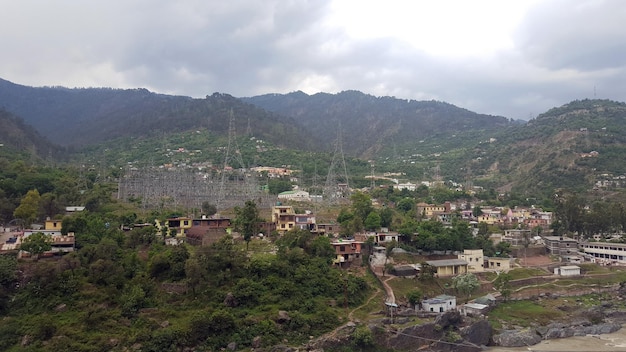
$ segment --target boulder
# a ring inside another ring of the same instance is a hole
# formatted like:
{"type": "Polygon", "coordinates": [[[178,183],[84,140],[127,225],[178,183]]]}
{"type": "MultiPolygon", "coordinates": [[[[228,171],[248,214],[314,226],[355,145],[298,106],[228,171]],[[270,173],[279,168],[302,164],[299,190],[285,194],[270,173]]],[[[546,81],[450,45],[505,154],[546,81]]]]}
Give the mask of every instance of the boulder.
{"type": "Polygon", "coordinates": [[[494,336],[493,341],[496,345],[504,347],[519,347],[530,346],[534,345],[538,343],[542,340],[541,336],[533,329],[524,329],[522,330],[508,330],[494,336]]]}
{"type": "Polygon", "coordinates": [[[465,341],[476,345],[487,346],[491,341],[493,333],[493,330],[490,324],[487,320],[480,320],[468,326],[461,329],[460,332],[465,341]]]}

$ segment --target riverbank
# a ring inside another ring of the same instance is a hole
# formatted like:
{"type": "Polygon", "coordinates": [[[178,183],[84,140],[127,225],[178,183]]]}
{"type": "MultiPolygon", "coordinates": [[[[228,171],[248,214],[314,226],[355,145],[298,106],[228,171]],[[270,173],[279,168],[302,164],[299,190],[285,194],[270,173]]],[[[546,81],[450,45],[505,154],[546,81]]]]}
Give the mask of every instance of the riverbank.
{"type": "Polygon", "coordinates": [[[518,352],[522,351],[526,352],[531,351],[538,352],[545,351],[560,352],[564,351],[579,352],[601,352],[626,351],[626,324],[618,331],[613,333],[600,335],[577,336],[573,337],[545,340],[533,346],[521,347],[490,347],[485,350],[489,352],[518,352]]]}

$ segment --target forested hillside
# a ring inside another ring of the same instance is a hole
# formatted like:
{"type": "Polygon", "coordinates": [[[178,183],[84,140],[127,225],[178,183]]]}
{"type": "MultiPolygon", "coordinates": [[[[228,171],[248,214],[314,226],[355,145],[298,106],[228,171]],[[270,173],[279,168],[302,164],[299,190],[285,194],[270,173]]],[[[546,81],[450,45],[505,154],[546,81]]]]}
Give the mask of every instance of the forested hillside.
{"type": "Polygon", "coordinates": [[[312,95],[308,95],[302,92],[296,92],[284,95],[271,94],[242,99],[263,108],[292,118],[302,125],[312,136],[316,136],[328,145],[332,146],[337,138],[337,131],[341,131],[343,148],[347,153],[367,158],[371,158],[385,153],[389,154],[393,146],[403,147],[416,144],[420,140],[427,138],[449,138],[454,135],[470,131],[496,131],[512,124],[507,118],[478,114],[444,102],[404,100],[393,97],[377,97],[356,91],[345,91],[337,94],[320,93],[312,95]]]}
{"type": "Polygon", "coordinates": [[[311,137],[304,138],[305,134],[299,130],[293,121],[244,103],[230,95],[215,93],[203,99],[194,99],[187,97],[162,95],[150,92],[145,89],[131,89],[127,90],[103,88],[70,89],[61,87],[36,88],[23,86],[0,80],[0,106],[22,118],[50,140],[61,145],[80,146],[102,142],[120,137],[135,137],[150,136],[158,138],[166,134],[203,128],[218,134],[228,135],[230,117],[233,116],[234,124],[231,129],[240,135],[251,133],[260,138],[293,148],[302,148],[307,146],[311,137]]]}

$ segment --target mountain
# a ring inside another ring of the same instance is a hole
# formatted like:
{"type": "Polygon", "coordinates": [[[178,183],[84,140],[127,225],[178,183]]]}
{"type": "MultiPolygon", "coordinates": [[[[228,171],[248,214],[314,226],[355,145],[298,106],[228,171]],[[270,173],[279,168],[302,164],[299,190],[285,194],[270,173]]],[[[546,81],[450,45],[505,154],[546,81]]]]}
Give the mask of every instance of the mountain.
{"type": "Polygon", "coordinates": [[[0,109],[0,156],[11,160],[15,160],[26,157],[28,158],[45,159],[52,157],[58,158],[62,149],[49,142],[46,138],[42,136],[31,126],[27,124],[20,118],[5,110],[0,109]]]}
{"type": "Polygon", "coordinates": [[[216,93],[203,99],[193,99],[189,97],[163,95],[150,92],[145,89],[129,89],[91,88],[72,89],[60,87],[29,87],[16,84],[0,79],[0,107],[21,117],[53,142],[63,145],[81,146],[102,142],[121,137],[162,136],[166,134],[204,128],[216,133],[228,135],[230,129],[242,135],[250,130],[256,137],[294,148],[303,148],[308,145],[310,138],[304,138],[304,134],[297,128],[294,121],[243,102],[229,95],[216,93]],[[231,127],[229,122],[232,114],[235,124],[231,127]]]}
{"type": "Polygon", "coordinates": [[[399,99],[392,97],[377,97],[356,91],[346,91],[336,94],[321,93],[309,95],[299,91],[287,94],[270,94],[240,99],[246,102],[256,105],[266,110],[290,117],[303,126],[309,135],[315,136],[328,146],[333,146],[340,130],[342,145],[344,152],[365,158],[371,158],[381,154],[392,145],[401,146],[412,145],[425,138],[440,137],[444,138],[468,131],[495,131],[514,124],[505,117],[480,114],[443,102],[433,101],[419,101],[399,99]]]}
{"type": "Polygon", "coordinates": [[[477,144],[474,148],[468,149],[458,160],[463,160],[476,179],[498,187],[503,191],[513,190],[525,194],[550,193],[557,189],[566,189],[579,192],[591,192],[602,196],[619,191],[626,186],[626,103],[607,100],[586,100],[574,101],[557,108],[553,108],[522,126],[515,126],[494,136],[491,142],[477,144]]]}

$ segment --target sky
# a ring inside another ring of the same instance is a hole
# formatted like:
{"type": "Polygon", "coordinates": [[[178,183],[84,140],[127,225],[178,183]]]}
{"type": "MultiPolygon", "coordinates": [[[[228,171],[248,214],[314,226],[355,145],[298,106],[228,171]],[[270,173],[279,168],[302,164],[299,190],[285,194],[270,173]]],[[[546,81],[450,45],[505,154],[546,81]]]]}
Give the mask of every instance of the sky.
{"type": "Polygon", "coordinates": [[[217,92],[243,97],[272,93],[287,93],[299,90],[309,94],[356,90],[376,96],[392,96],[402,99],[444,101],[475,112],[528,120],[550,109],[577,99],[596,98],[626,101],[626,2],[621,0],[311,0],[118,0],[96,1],[72,0],[0,0],[0,78],[19,84],[33,86],[144,88],[160,93],[202,98],[217,92]]]}

